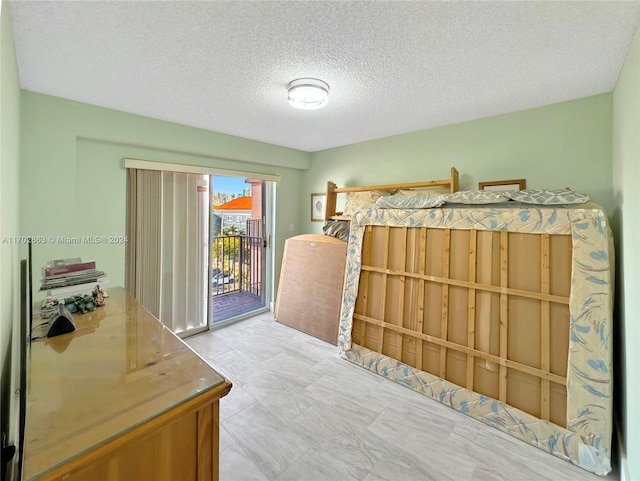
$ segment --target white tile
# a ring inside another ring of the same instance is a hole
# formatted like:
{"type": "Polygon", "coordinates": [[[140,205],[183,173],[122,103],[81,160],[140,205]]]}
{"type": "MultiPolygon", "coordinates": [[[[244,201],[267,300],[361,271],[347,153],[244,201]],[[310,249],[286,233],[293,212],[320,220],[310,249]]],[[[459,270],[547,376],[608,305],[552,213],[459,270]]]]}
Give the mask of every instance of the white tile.
{"type": "Polygon", "coordinates": [[[234,439],[230,436],[224,426],[220,426],[219,439],[219,452],[222,453],[228,449],[236,443],[234,439]]]}
{"type": "Polygon", "coordinates": [[[193,349],[206,359],[210,360],[220,355],[224,354],[233,350],[232,346],[224,341],[217,339],[212,333],[207,332],[186,339],[185,342],[193,349]]]}
{"type": "Polygon", "coordinates": [[[226,422],[226,428],[231,437],[241,446],[245,454],[271,478],[277,477],[291,465],[311,447],[295,430],[285,425],[269,411],[257,402],[235,415],[226,422]]]}
{"type": "Polygon", "coordinates": [[[244,390],[248,393],[258,402],[284,423],[297,416],[306,410],[314,403],[310,396],[305,395],[305,385],[299,382],[298,378],[292,378],[285,375],[273,373],[269,373],[254,380],[244,386],[244,390]]]}
{"type": "Polygon", "coordinates": [[[327,445],[322,448],[313,448],[308,451],[285,471],[280,477],[284,481],[340,481],[359,480],[366,476],[378,460],[361,449],[357,444],[352,443],[352,440],[342,438],[334,440],[335,442],[327,445]]]}
{"type": "Polygon", "coordinates": [[[220,400],[220,416],[221,420],[227,420],[233,416],[256,402],[255,398],[240,386],[234,385],[228,394],[220,400]]]}
{"type": "Polygon", "coordinates": [[[211,360],[212,365],[228,378],[236,385],[242,385],[247,383],[265,373],[265,370],[261,367],[259,362],[252,360],[250,356],[242,351],[234,350],[218,356],[211,360]]]}
{"type": "Polygon", "coordinates": [[[220,454],[219,471],[219,481],[274,481],[276,477],[270,477],[245,454],[239,444],[234,444],[220,454]]]}
{"type": "Polygon", "coordinates": [[[471,420],[457,426],[452,434],[446,441],[445,445],[451,449],[465,452],[468,457],[474,459],[489,472],[493,471],[493,476],[499,475],[508,479],[521,480],[540,479],[540,481],[568,481],[576,479],[583,481],[602,481],[602,478],[547,453],[514,437],[495,436],[492,429],[487,430],[485,425],[479,421],[471,420]],[[499,471],[494,468],[500,466],[499,471]]]}
{"type": "Polygon", "coordinates": [[[341,445],[346,439],[352,446],[357,446],[368,457],[379,459],[387,452],[384,448],[385,442],[366,429],[366,422],[356,416],[349,417],[337,416],[326,406],[315,405],[291,421],[297,429],[299,434],[303,437],[316,449],[327,449],[336,444],[341,445]]]}
{"type": "Polygon", "coordinates": [[[378,461],[371,471],[366,476],[362,481],[445,481],[452,480],[451,477],[444,475],[440,472],[430,472],[424,464],[417,465],[413,463],[404,461],[401,457],[389,454],[378,461]]]}
{"type": "Polygon", "coordinates": [[[346,421],[355,420],[365,426],[372,422],[378,415],[381,409],[379,404],[374,401],[369,403],[366,396],[369,391],[369,386],[363,385],[359,379],[354,378],[349,389],[345,389],[344,385],[336,377],[329,375],[324,375],[305,389],[309,395],[313,397],[315,405],[337,419],[341,419],[346,421]]]}
{"type": "Polygon", "coordinates": [[[333,480],[394,481],[455,481],[464,480],[493,481],[617,481],[618,475],[614,473],[604,478],[592,474],[389,380],[340,358],[335,346],[278,323],[268,313],[189,339],[188,343],[234,383],[231,392],[221,400],[220,481],[329,481],[333,480]]]}

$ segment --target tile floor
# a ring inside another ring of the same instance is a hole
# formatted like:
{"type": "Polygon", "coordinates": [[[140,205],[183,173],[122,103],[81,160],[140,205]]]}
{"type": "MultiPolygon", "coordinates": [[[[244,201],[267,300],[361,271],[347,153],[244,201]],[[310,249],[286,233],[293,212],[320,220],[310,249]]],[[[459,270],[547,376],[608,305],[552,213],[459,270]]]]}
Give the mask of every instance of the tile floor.
{"type": "Polygon", "coordinates": [[[351,481],[422,481],[475,480],[486,481],[549,480],[610,481],[619,479],[614,472],[604,479],[585,471],[399,385],[339,358],[336,347],[276,322],[269,312],[235,324],[189,338],[186,342],[234,384],[230,394],[221,400],[220,481],[351,481]]]}

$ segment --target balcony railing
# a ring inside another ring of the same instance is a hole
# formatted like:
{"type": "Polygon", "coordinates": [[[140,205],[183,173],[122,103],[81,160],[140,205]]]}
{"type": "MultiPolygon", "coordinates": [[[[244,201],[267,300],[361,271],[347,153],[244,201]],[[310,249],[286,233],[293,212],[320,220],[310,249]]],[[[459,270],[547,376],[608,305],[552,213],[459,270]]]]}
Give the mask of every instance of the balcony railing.
{"type": "Polygon", "coordinates": [[[262,296],[262,275],[264,240],[261,235],[226,235],[215,237],[212,242],[212,292],[214,296],[236,291],[246,292],[262,296]]]}

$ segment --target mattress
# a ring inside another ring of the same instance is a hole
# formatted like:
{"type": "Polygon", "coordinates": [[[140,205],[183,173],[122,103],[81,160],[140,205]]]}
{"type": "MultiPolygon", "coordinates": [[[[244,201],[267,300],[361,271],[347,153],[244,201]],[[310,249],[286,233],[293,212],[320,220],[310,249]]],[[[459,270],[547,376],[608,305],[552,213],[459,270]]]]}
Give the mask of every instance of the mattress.
{"type": "Polygon", "coordinates": [[[611,470],[612,404],[612,358],[613,244],[606,216],[600,207],[590,202],[568,206],[543,206],[512,202],[498,205],[453,205],[432,209],[387,209],[373,208],[357,211],[351,219],[338,342],[341,357],[404,385],[433,399],[596,474],[605,475],[611,470]],[[571,236],[571,282],[569,300],[569,325],[566,374],[566,424],[562,426],[540,418],[507,404],[406,364],[392,357],[359,345],[353,341],[354,311],[358,294],[364,233],[367,226],[393,226],[424,227],[455,230],[502,231],[530,234],[562,234],[571,236]]]}

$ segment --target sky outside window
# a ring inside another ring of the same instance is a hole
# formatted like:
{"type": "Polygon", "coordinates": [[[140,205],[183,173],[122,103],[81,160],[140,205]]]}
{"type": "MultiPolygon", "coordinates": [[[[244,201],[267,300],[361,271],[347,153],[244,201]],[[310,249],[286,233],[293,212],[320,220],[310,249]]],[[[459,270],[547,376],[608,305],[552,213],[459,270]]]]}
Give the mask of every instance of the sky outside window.
{"type": "Polygon", "coordinates": [[[244,177],[213,176],[212,176],[212,192],[223,192],[226,194],[236,194],[240,195],[243,194],[244,189],[250,188],[250,184],[246,183],[244,177]]]}

